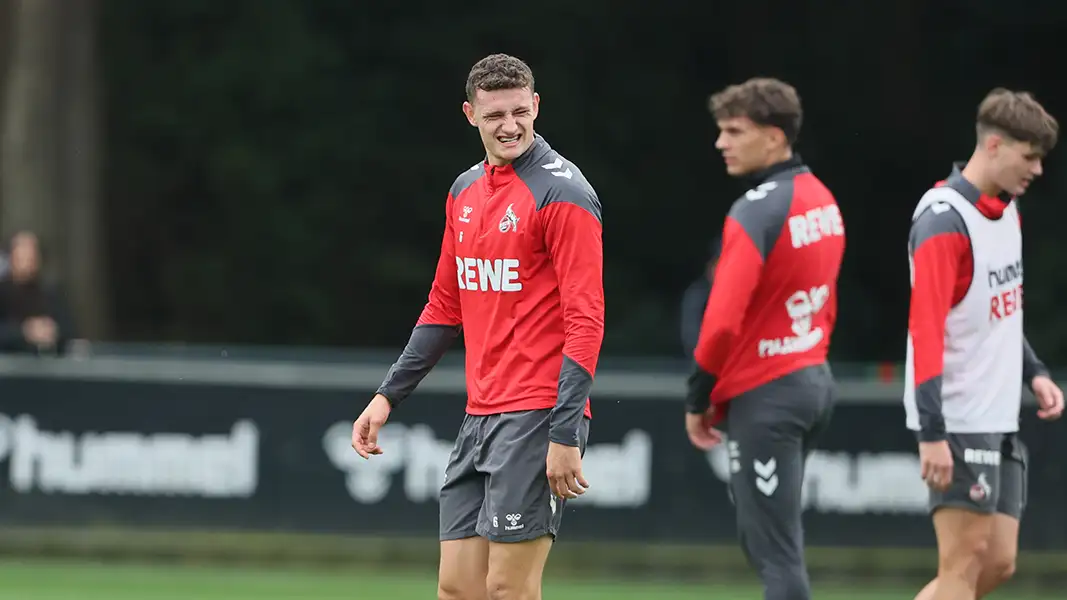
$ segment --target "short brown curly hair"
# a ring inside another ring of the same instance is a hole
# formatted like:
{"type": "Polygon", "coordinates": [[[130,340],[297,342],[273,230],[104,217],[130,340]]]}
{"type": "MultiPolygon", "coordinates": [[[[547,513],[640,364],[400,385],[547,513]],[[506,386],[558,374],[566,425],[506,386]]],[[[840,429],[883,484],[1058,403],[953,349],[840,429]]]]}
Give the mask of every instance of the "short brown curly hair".
{"type": "Polygon", "coordinates": [[[490,91],[527,88],[534,92],[534,77],[531,69],[526,63],[519,59],[510,55],[497,53],[485,57],[474,64],[468,76],[465,90],[468,101],[473,101],[477,90],[490,91]]]}
{"type": "Polygon", "coordinates": [[[801,130],[803,115],[800,97],[794,87],[780,80],[772,78],[752,78],[742,83],[732,85],[719,92],[712,95],[709,100],[709,109],[717,121],[745,116],[758,125],[778,127],[782,130],[789,144],[794,144],[801,130]]]}
{"type": "Polygon", "coordinates": [[[1013,91],[1003,88],[994,88],[983,100],[978,107],[976,123],[976,131],[980,140],[991,133],[997,133],[1017,141],[1030,143],[1038,152],[1047,153],[1058,143],[1058,123],[1030,93],[1013,91]]]}

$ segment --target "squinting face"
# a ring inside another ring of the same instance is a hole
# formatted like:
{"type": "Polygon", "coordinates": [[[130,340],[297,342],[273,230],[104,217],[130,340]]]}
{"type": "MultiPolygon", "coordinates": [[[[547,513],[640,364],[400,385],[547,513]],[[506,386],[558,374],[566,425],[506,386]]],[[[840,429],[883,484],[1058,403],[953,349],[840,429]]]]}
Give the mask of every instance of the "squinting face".
{"type": "Polygon", "coordinates": [[[759,126],[746,116],[718,120],[717,124],[720,131],[715,147],[722,153],[729,175],[740,176],[765,168],[768,162],[768,158],[776,146],[773,128],[759,126]]]}
{"type": "Polygon", "coordinates": [[[473,102],[464,102],[463,109],[469,122],[478,128],[486,150],[488,162],[493,165],[501,166],[509,163],[526,151],[534,141],[534,122],[538,113],[539,95],[527,88],[490,91],[477,90],[473,102]]]}
{"type": "Polygon", "coordinates": [[[1028,188],[1031,182],[1043,173],[1042,162],[1044,153],[1035,148],[1030,143],[1001,138],[991,140],[990,151],[994,172],[994,181],[997,186],[1013,196],[1021,196],[1028,188]]]}

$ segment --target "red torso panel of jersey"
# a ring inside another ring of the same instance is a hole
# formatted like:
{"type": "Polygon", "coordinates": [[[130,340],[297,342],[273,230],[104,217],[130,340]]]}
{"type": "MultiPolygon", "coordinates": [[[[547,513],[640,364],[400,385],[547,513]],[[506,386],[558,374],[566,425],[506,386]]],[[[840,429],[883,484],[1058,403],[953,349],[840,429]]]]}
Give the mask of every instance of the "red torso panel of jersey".
{"type": "Polygon", "coordinates": [[[717,379],[711,395],[711,403],[721,403],[790,372],[825,362],[837,315],[837,282],[845,247],[844,222],[833,194],[796,158],[768,169],[761,177],[762,182],[733,203],[724,226],[722,251],[694,357],[700,368],[717,379]]]}
{"type": "Polygon", "coordinates": [[[554,151],[539,135],[530,149],[508,166],[476,165],[456,179],[448,195],[441,257],[427,304],[417,325],[461,325],[466,351],[467,413],[478,415],[555,407],[558,397],[581,392],[589,416],[588,387],[594,374],[603,336],[604,313],[600,200],[577,166],[554,151]]]}

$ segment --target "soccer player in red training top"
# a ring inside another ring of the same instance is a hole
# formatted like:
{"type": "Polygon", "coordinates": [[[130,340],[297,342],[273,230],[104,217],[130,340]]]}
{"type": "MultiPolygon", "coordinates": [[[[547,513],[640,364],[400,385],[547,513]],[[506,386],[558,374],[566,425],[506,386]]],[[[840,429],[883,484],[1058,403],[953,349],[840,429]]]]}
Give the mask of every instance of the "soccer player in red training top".
{"type": "Polygon", "coordinates": [[[996,88],[981,102],[977,113],[977,145],[967,165],[957,165],[948,178],[926,193],[915,208],[908,245],[912,282],[904,405],[907,427],[917,433],[922,477],[931,488],[930,503],[939,552],[938,577],[916,596],[918,600],[958,600],[981,598],[1013,575],[1019,527],[1026,500],[1026,449],[1017,437],[1022,385],[1029,384],[1040,404],[1039,417],[1050,420],[1061,417],[1064,397],[1024,337],[1022,302],[1022,237],[1015,197],[1022,195],[1031,181],[1042,173],[1042,157],[1056,145],[1058,124],[1031,95],[996,88]]]}
{"type": "Polygon", "coordinates": [[[802,600],[810,598],[810,586],[804,560],[801,493],[805,458],[832,412],[834,382],[826,358],[836,314],[838,276],[845,245],[843,218],[832,194],[792,151],[802,120],[802,106],[794,87],[775,79],[753,79],[711,96],[710,108],[721,132],[715,145],[723,154],[729,175],[747,178],[754,187],[734,202],[724,225],[721,253],[694,357],[696,365],[688,385],[686,427],[691,442],[700,449],[709,449],[722,439],[714,424],[725,422],[731,466],[731,488],[741,545],[764,584],[767,600],[802,600]]]}
{"type": "Polygon", "coordinates": [[[604,331],[602,267],[601,205],[595,192],[576,165],[557,153],[533,128],[540,103],[530,68],[517,58],[497,53],[480,60],[469,73],[463,110],[470,124],[479,129],[487,158],[459,175],[447,195],[445,231],[436,274],[427,303],[404,350],[353,429],[353,446],[364,459],[381,452],[376,435],[391,411],[413,391],[462,329],[466,348],[467,409],[445,473],[440,498],[440,552],[439,599],[540,599],[542,570],[561,523],[566,499],[578,496],[588,485],[580,468],[589,433],[589,396],[604,331]]]}

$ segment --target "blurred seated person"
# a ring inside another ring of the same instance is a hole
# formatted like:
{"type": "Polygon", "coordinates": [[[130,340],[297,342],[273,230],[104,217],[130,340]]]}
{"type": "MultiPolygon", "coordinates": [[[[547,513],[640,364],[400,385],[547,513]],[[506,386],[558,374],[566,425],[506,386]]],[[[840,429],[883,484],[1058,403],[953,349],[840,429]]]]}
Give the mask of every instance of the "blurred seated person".
{"type": "Polygon", "coordinates": [[[43,281],[41,274],[41,248],[37,237],[33,232],[21,231],[12,236],[6,249],[8,258],[8,275],[0,283],[0,352],[46,355],[63,354],[69,341],[73,338],[72,326],[64,300],[58,288],[43,281]]]}
{"type": "Polygon", "coordinates": [[[716,238],[712,243],[710,249],[710,255],[703,274],[691,283],[684,293],[681,304],[680,332],[683,349],[687,357],[692,358],[699,338],[705,310],[710,294],[714,273],[721,251],[721,238],[716,238]]]}

